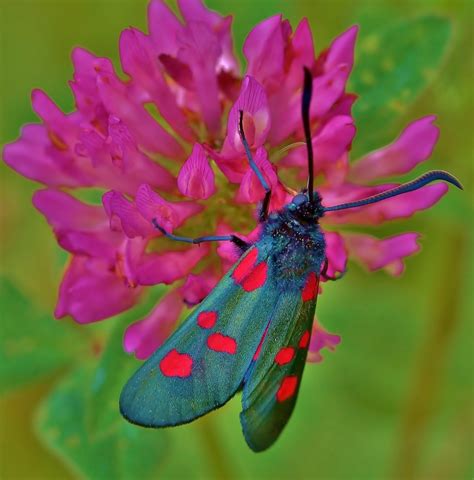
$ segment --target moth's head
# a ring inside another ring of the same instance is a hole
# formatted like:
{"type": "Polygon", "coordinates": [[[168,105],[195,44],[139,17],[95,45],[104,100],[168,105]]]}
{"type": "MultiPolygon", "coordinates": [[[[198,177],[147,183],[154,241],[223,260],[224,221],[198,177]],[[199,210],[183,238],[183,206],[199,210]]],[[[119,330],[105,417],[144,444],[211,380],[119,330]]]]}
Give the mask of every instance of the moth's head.
{"type": "Polygon", "coordinates": [[[302,192],[293,197],[292,201],[286,207],[289,212],[297,219],[305,221],[317,221],[325,213],[321,203],[322,199],[318,192],[313,192],[313,201],[310,202],[307,192],[302,192]]]}

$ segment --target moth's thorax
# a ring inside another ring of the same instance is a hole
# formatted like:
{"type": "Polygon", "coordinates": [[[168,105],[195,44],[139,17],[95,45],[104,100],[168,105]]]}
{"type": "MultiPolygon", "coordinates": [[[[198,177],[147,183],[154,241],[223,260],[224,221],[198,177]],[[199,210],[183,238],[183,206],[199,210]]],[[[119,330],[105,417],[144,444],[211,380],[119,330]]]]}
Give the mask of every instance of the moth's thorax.
{"type": "Polygon", "coordinates": [[[311,271],[319,274],[325,255],[325,241],[317,220],[322,216],[322,209],[319,196],[314,204],[305,203],[291,203],[287,205],[279,212],[271,214],[264,225],[260,242],[262,247],[269,250],[274,268],[274,276],[283,288],[300,288],[311,271]]]}
{"type": "Polygon", "coordinates": [[[305,193],[300,193],[295,196],[290,203],[289,203],[284,207],[283,211],[288,213],[291,216],[302,221],[313,222],[317,222],[324,214],[324,208],[322,205],[322,199],[318,192],[313,192],[313,202],[309,202],[309,196],[305,193]]]}

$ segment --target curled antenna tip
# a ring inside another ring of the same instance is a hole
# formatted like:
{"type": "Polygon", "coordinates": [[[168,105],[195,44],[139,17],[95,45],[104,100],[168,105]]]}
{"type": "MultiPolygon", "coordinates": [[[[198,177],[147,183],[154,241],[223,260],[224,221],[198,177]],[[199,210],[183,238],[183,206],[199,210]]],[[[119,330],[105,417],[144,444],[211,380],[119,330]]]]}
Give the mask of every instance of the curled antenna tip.
{"type": "Polygon", "coordinates": [[[397,187],[387,190],[367,198],[334,206],[325,207],[323,211],[327,212],[341,210],[358,207],[375,203],[396,196],[417,190],[432,182],[441,180],[451,184],[459,189],[463,190],[463,187],[459,180],[451,174],[445,171],[439,170],[433,170],[435,171],[430,171],[407,183],[402,184],[397,187]]]}
{"type": "Polygon", "coordinates": [[[465,190],[461,182],[453,175],[448,172],[440,170],[439,173],[445,178],[440,177],[440,179],[443,179],[448,182],[455,186],[461,190],[465,190]]]}

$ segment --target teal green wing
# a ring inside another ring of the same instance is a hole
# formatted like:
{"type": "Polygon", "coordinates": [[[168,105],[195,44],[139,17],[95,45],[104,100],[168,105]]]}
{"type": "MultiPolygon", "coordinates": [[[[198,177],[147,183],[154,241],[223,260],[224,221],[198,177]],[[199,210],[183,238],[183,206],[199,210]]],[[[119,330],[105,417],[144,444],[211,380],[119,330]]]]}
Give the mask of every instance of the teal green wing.
{"type": "Polygon", "coordinates": [[[242,404],[243,409],[240,416],[243,432],[248,445],[255,451],[263,451],[274,443],[287,423],[294,408],[306,360],[315,310],[319,279],[313,272],[302,292],[293,290],[280,293],[279,298],[257,356],[246,375],[243,391],[242,404]]]}
{"type": "Polygon", "coordinates": [[[122,415],[133,423],[150,427],[162,427],[186,423],[222,405],[230,399],[242,385],[243,379],[274,309],[278,293],[269,274],[265,255],[258,251],[258,245],[250,248],[207,297],[173,334],[141,367],[126,384],[120,397],[120,407],[122,415]]]}

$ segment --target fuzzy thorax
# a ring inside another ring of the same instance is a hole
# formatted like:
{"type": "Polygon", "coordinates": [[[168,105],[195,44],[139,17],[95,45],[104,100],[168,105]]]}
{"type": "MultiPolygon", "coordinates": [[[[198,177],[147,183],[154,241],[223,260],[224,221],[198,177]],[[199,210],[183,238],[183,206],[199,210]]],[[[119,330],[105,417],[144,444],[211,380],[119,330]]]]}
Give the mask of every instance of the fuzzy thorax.
{"type": "Polygon", "coordinates": [[[270,215],[263,228],[262,236],[259,242],[259,249],[270,249],[275,278],[282,284],[283,288],[300,288],[309,273],[314,271],[318,276],[325,258],[325,241],[318,222],[323,213],[320,196],[315,192],[313,202],[309,202],[307,196],[303,194],[298,195],[286,206],[279,212],[270,215]]]}

